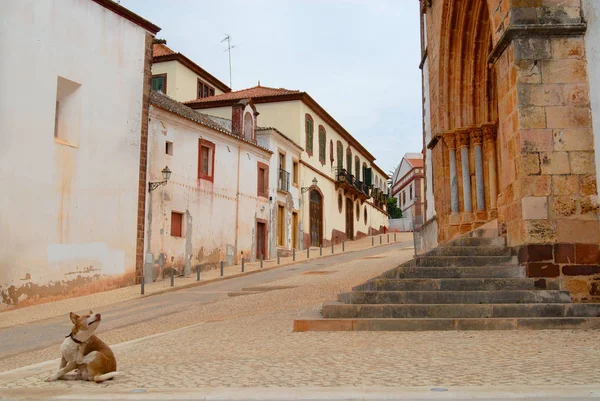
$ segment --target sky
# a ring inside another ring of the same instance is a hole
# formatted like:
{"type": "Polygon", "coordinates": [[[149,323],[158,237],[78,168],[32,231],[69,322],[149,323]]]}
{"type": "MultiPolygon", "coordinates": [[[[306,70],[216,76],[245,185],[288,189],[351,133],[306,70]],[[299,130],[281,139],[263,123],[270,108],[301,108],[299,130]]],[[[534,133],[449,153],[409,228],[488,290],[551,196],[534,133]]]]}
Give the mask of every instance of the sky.
{"type": "Polygon", "coordinates": [[[257,85],[293,89],[307,92],[365,147],[375,156],[377,165],[387,172],[393,171],[407,152],[420,152],[422,148],[422,118],[421,97],[419,3],[415,0],[128,0],[120,0],[120,4],[163,28],[156,37],[166,39],[170,48],[185,55],[229,86],[229,68],[226,42],[220,43],[227,33],[232,37],[232,89],[237,90],[257,85]]]}

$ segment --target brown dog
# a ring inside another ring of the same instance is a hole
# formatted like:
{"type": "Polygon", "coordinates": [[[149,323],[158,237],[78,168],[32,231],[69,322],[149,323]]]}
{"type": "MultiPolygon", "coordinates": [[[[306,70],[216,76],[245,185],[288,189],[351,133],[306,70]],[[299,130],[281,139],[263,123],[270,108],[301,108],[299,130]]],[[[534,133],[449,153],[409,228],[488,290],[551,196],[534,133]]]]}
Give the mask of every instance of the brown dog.
{"type": "Polygon", "coordinates": [[[73,379],[77,379],[94,381],[99,383],[106,380],[111,379],[117,375],[116,367],[116,359],[111,349],[97,337],[93,334],[102,319],[100,314],[92,315],[91,310],[89,315],[79,316],[72,312],[69,315],[73,325],[71,332],[65,339],[61,346],[61,351],[62,357],[59,369],[54,375],[46,379],[46,381],[54,381],[63,378],[65,374],[77,368],[79,373],[73,379]]]}

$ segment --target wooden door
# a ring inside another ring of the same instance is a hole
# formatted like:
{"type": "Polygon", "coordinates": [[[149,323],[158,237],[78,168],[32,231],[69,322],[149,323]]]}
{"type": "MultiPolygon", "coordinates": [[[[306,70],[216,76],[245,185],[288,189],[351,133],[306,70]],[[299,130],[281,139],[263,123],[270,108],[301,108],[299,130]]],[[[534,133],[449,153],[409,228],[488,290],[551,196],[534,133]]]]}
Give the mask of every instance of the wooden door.
{"type": "Polygon", "coordinates": [[[277,214],[278,222],[277,220],[278,227],[278,231],[277,236],[278,234],[277,242],[278,246],[279,246],[283,247],[284,245],[285,229],[284,231],[285,225],[285,210],[283,206],[279,205],[278,206],[278,216],[277,214]]]}
{"type": "Polygon", "coordinates": [[[354,217],[353,215],[354,211],[353,202],[350,198],[346,198],[346,238],[350,240],[354,240],[354,225],[353,227],[354,217]]]}
{"type": "Polygon", "coordinates": [[[293,211],[292,218],[292,248],[297,250],[298,246],[298,239],[297,241],[298,235],[298,213],[294,212],[293,211]]]}
{"type": "Polygon", "coordinates": [[[310,246],[320,246],[322,243],[322,198],[319,192],[315,190],[310,192],[310,206],[309,210],[310,214],[310,246]]]}
{"type": "Polygon", "coordinates": [[[256,233],[257,237],[256,246],[257,246],[256,253],[256,258],[259,259],[262,254],[264,260],[267,258],[267,251],[266,244],[267,246],[266,237],[266,224],[261,222],[257,222],[257,228],[256,233]]]}

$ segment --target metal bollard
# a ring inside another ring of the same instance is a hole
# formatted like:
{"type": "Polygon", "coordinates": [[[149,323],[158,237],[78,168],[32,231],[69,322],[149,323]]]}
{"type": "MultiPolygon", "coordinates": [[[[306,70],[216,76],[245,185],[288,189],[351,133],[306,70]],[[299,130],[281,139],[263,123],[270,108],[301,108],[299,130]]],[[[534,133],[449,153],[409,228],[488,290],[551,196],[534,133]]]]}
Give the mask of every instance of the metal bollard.
{"type": "Polygon", "coordinates": [[[307,259],[310,258],[310,247],[311,246],[307,247],[307,259]]]}
{"type": "Polygon", "coordinates": [[[175,286],[174,285],[174,270],[175,269],[171,268],[171,287],[175,286]]]}
{"type": "Polygon", "coordinates": [[[380,239],[379,243],[382,244],[382,235],[380,235],[379,241],[380,239]]]}
{"type": "Polygon", "coordinates": [[[331,253],[334,254],[334,244],[332,241],[331,249],[331,253]]]}
{"type": "Polygon", "coordinates": [[[389,235],[388,233],[387,235],[387,243],[389,243],[390,242],[389,235]]]}
{"type": "Polygon", "coordinates": [[[141,295],[144,295],[145,291],[145,278],[143,275],[141,278],[141,295]]]}
{"type": "Polygon", "coordinates": [[[293,256],[292,254],[293,258],[293,260],[294,262],[296,258],[295,255],[295,248],[293,248],[293,256]]]}
{"type": "Polygon", "coordinates": [[[343,239],[342,244],[342,252],[346,251],[345,250],[345,242],[343,239]]]}
{"type": "Polygon", "coordinates": [[[220,264],[220,276],[223,276],[224,274],[224,261],[221,261],[220,264]]]}
{"type": "Polygon", "coordinates": [[[394,233],[394,242],[396,242],[396,233],[394,233]]]}
{"type": "Polygon", "coordinates": [[[374,238],[372,235],[372,246],[374,246],[374,238]]]}
{"type": "Polygon", "coordinates": [[[280,264],[280,255],[278,250],[277,255],[277,264],[280,264]]]}
{"type": "Polygon", "coordinates": [[[263,266],[263,256],[261,253],[260,258],[260,267],[262,270],[263,266]]]}
{"type": "Polygon", "coordinates": [[[321,244],[320,249],[320,256],[322,256],[322,250],[323,248],[321,244]]]}
{"type": "Polygon", "coordinates": [[[197,266],[197,281],[200,281],[200,266],[197,266]]]}
{"type": "Polygon", "coordinates": [[[242,272],[244,272],[245,268],[245,260],[246,259],[242,258],[241,271],[242,272]]]}

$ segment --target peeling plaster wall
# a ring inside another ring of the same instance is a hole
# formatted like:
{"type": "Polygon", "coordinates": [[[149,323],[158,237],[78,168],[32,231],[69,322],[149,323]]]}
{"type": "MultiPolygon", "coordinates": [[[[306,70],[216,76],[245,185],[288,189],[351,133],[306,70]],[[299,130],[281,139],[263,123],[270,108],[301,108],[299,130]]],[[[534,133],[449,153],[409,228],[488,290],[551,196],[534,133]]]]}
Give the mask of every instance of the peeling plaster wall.
{"type": "Polygon", "coordinates": [[[3,57],[0,78],[0,131],[3,137],[0,152],[0,176],[6,193],[0,199],[0,303],[32,302],[41,297],[63,297],[68,294],[97,291],[132,282],[135,266],[137,201],[146,30],[91,1],[73,0],[23,1],[2,3],[0,48],[12,57],[3,57]],[[54,134],[58,76],[80,85],[72,95],[78,111],[73,118],[61,118],[60,123],[69,139],[69,144],[55,141],[54,134]]]}
{"type": "MultiPolygon", "coordinates": [[[[590,97],[592,113],[592,119],[594,138],[594,149],[600,149],[600,3],[596,0],[583,0],[583,7],[584,17],[587,23],[587,29],[585,38],[590,92],[590,97]]],[[[596,176],[597,182],[600,183],[600,151],[595,152],[596,176]]]]}
{"type": "Polygon", "coordinates": [[[244,258],[253,260],[256,254],[256,218],[269,220],[268,199],[257,197],[257,162],[268,164],[270,154],[233,138],[157,108],[151,105],[149,133],[149,181],[162,181],[161,171],[167,164],[172,172],[169,182],[153,191],[149,226],[151,242],[147,251],[153,254],[154,262],[154,279],[161,278],[172,267],[183,273],[194,271],[199,266],[202,270],[216,268],[221,260],[227,261],[227,247],[236,248],[236,224],[238,165],[239,159],[239,220],[237,226],[237,247],[234,251],[234,261],[239,261],[243,251],[244,258]],[[215,144],[214,182],[198,178],[198,150],[200,138],[215,144]],[[171,236],[171,215],[172,211],[184,214],[182,237],[171,236]],[[165,154],[165,141],[173,142],[173,155],[165,154]]]}

